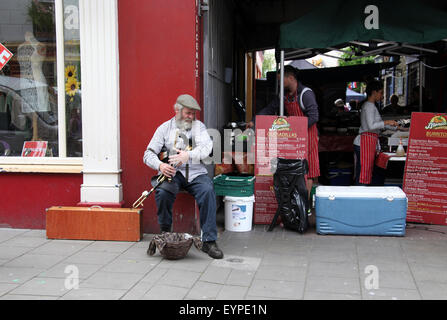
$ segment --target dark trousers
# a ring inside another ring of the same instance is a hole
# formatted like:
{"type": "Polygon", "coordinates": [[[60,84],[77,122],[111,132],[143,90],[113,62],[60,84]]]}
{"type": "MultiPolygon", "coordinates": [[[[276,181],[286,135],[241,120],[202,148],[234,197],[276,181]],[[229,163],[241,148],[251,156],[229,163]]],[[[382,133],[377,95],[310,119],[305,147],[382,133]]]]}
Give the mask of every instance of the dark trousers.
{"type": "Polygon", "coordinates": [[[202,242],[217,240],[216,211],[216,197],[212,180],[205,174],[196,177],[193,181],[187,182],[181,173],[177,172],[171,183],[174,183],[178,186],[169,191],[160,187],[156,189],[155,198],[158,210],[157,211],[159,226],[172,226],[172,208],[178,191],[182,188],[194,196],[199,208],[200,218],[200,224],[202,232],[202,242]]]}
{"type": "MultiPolygon", "coordinates": [[[[373,186],[382,186],[384,185],[385,175],[385,170],[375,165],[374,165],[372,177],[370,185],[373,186]]],[[[361,160],[360,151],[360,146],[354,145],[355,167],[355,185],[365,185],[359,183],[359,180],[361,168],[361,163],[360,158],[361,160]]]]}

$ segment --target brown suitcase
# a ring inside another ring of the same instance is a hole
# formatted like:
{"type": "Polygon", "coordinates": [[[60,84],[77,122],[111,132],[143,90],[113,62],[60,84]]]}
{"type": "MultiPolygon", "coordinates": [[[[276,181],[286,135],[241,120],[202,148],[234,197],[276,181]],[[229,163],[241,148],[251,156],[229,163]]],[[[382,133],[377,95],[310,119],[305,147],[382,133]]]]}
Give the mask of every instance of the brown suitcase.
{"type": "Polygon", "coordinates": [[[54,206],[46,210],[46,234],[48,239],[99,240],[124,241],[140,241],[142,237],[142,209],[116,208],[103,208],[98,206],[88,207],[68,207],[54,206]]]}

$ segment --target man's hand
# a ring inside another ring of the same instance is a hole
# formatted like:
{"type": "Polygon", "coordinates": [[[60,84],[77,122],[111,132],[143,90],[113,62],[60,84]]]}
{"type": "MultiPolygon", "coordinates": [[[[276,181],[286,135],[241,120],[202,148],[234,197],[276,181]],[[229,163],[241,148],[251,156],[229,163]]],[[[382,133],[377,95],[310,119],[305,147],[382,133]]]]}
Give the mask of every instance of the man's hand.
{"type": "Polygon", "coordinates": [[[189,154],[187,151],[181,150],[174,148],[174,150],[178,153],[170,156],[168,162],[172,165],[178,165],[187,163],[189,159],[189,154]]]}
{"type": "Polygon", "coordinates": [[[162,174],[168,177],[173,177],[176,173],[176,169],[170,165],[166,163],[161,163],[159,169],[162,174]]]}

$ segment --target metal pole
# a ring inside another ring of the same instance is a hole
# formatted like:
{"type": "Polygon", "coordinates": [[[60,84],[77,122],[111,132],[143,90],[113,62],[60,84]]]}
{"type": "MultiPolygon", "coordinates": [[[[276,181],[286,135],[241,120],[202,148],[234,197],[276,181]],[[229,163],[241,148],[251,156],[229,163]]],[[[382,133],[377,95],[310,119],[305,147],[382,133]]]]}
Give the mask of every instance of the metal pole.
{"type": "Polygon", "coordinates": [[[278,81],[277,72],[280,68],[280,64],[278,63],[276,63],[275,78],[275,96],[277,96],[279,92],[278,85],[278,81]]]}
{"type": "Polygon", "coordinates": [[[423,64],[422,59],[421,57],[419,68],[419,112],[422,112],[423,96],[423,64]]]}
{"type": "Polygon", "coordinates": [[[280,72],[280,107],[279,114],[280,116],[284,116],[284,50],[281,50],[280,72]]]}

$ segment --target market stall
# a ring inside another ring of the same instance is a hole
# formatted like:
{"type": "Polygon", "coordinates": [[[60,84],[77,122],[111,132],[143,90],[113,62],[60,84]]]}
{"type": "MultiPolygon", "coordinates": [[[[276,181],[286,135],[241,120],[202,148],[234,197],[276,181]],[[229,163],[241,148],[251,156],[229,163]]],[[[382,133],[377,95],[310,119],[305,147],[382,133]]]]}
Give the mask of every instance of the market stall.
{"type": "MultiPolygon", "coordinates": [[[[304,58],[318,54],[326,54],[331,51],[349,47],[354,48],[353,59],[376,55],[389,56],[408,56],[417,57],[419,61],[419,111],[423,111],[423,78],[421,74],[428,56],[439,54],[446,51],[444,40],[447,36],[447,15],[417,1],[412,1],[401,8],[402,10],[396,16],[393,5],[389,2],[381,1],[372,6],[366,1],[328,1],[318,10],[313,11],[292,22],[281,24],[279,46],[281,50],[279,55],[280,65],[280,116],[284,116],[284,61],[299,58],[304,58]],[[412,21],[412,25],[408,25],[407,21],[412,21]]],[[[405,163],[406,158],[401,154],[395,153],[405,147],[403,141],[408,140],[408,134],[398,135],[394,133],[382,134],[380,146],[385,160],[384,168],[388,168],[388,163],[405,163]]],[[[329,148],[338,141],[327,143],[323,140],[319,148],[329,148]]],[[[402,131],[407,131],[410,126],[406,127],[401,123],[402,131]]],[[[328,126],[331,130],[339,128],[328,126]]],[[[400,118],[395,120],[409,120],[400,118]]],[[[441,210],[445,216],[447,213],[441,210]]]]}

